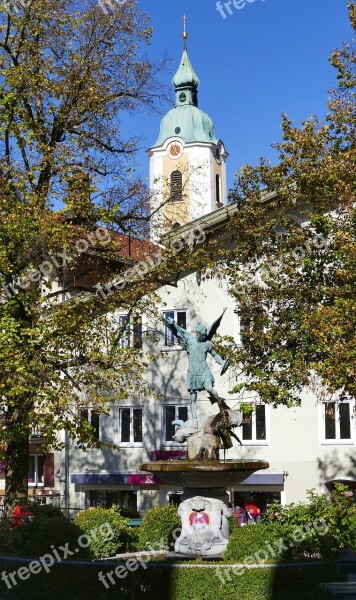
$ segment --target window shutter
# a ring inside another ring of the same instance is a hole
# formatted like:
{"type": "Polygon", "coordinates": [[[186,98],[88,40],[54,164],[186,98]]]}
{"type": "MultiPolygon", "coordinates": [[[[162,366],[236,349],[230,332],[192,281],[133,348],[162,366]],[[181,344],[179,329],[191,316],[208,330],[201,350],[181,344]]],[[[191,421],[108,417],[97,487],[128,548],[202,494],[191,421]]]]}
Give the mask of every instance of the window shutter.
{"type": "Polygon", "coordinates": [[[43,470],[44,482],[44,486],[47,487],[54,487],[54,453],[50,453],[45,457],[43,470]]]}

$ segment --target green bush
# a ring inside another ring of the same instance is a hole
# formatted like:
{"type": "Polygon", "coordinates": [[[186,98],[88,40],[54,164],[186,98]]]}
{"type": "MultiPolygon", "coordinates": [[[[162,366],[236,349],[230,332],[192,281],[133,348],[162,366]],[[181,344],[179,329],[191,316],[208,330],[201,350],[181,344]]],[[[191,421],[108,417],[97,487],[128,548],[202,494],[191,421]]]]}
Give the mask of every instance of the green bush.
{"type": "Polygon", "coordinates": [[[137,550],[172,550],[175,541],[179,535],[181,530],[181,521],[178,515],[177,507],[168,503],[167,505],[158,506],[151,509],[145,514],[142,524],[139,529],[137,550]]]}
{"type": "Polygon", "coordinates": [[[352,494],[347,487],[341,484],[336,484],[335,488],[331,495],[327,494],[317,495],[314,489],[308,492],[308,503],[296,505],[292,504],[285,507],[273,505],[264,520],[273,527],[277,525],[276,534],[289,549],[285,553],[285,557],[297,559],[321,557],[322,558],[335,558],[343,548],[350,548],[356,551],[356,505],[353,501],[352,494]]]}
{"type": "Polygon", "coordinates": [[[259,522],[254,525],[250,524],[242,526],[233,527],[223,559],[234,562],[242,562],[246,559],[253,559],[256,564],[262,561],[272,562],[276,560],[278,561],[280,557],[277,546],[273,544],[274,540],[278,538],[277,531],[278,525],[271,525],[263,522],[259,522]]]}
{"type": "Polygon", "coordinates": [[[4,517],[0,518],[0,552],[1,554],[13,556],[20,555],[20,550],[22,546],[23,535],[22,534],[22,527],[14,528],[13,525],[12,519],[8,519],[4,517]]]}
{"type": "Polygon", "coordinates": [[[12,556],[21,556],[25,554],[32,554],[28,549],[28,540],[34,532],[41,529],[46,530],[45,522],[53,518],[65,520],[61,510],[51,505],[41,505],[33,503],[28,505],[28,509],[34,516],[33,522],[25,522],[19,526],[14,528],[12,519],[0,518],[0,553],[6,554],[12,556]],[[43,525],[38,524],[43,522],[43,525]]]}
{"type": "Polygon", "coordinates": [[[46,519],[55,517],[58,518],[65,518],[61,509],[50,504],[41,504],[31,503],[28,507],[33,514],[35,518],[46,519]]]}
{"type": "Polygon", "coordinates": [[[78,513],[73,522],[87,535],[92,539],[90,548],[93,556],[96,559],[107,558],[132,549],[135,534],[128,525],[128,519],[123,517],[118,506],[113,506],[108,509],[100,507],[90,508],[78,513]]]}
{"type": "MultiPolygon", "coordinates": [[[[53,549],[57,549],[61,558],[65,557],[59,547],[68,544],[68,548],[72,554],[67,555],[67,560],[85,559],[90,560],[92,557],[90,547],[82,547],[81,542],[81,537],[83,533],[79,527],[63,517],[52,516],[51,518],[37,518],[31,523],[22,525],[17,529],[20,529],[22,535],[21,552],[22,556],[38,557],[46,553],[53,554],[53,549]]],[[[87,540],[83,539],[83,545],[87,546],[87,540]]]]}
{"type": "Polygon", "coordinates": [[[285,506],[277,504],[272,506],[265,517],[258,524],[239,527],[232,523],[232,531],[225,554],[226,560],[241,562],[247,559],[253,558],[257,564],[261,562],[278,562],[284,560],[300,560],[320,558],[336,558],[343,548],[350,548],[356,551],[356,506],[347,487],[337,484],[331,495],[327,494],[319,495],[313,490],[308,492],[308,503],[292,504],[285,506]]]}

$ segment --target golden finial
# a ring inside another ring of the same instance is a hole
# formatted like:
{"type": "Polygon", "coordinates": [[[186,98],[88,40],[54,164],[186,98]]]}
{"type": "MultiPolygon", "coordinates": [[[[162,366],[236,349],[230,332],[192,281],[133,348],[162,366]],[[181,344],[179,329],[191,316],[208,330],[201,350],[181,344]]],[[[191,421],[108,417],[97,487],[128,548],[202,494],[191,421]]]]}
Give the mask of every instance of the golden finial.
{"type": "Polygon", "coordinates": [[[184,27],[184,31],[182,36],[184,40],[184,50],[188,49],[187,48],[187,42],[188,34],[186,30],[186,23],[187,19],[185,14],[184,13],[183,19],[184,27]]]}

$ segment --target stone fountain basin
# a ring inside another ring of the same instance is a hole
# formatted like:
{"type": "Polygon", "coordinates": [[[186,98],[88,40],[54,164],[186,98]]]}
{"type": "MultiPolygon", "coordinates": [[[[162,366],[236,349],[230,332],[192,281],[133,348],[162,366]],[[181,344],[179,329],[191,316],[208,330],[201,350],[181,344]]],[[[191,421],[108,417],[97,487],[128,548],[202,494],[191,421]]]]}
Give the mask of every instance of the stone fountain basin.
{"type": "Polygon", "coordinates": [[[140,468],[144,471],[157,474],[164,484],[172,485],[180,485],[186,488],[212,488],[232,486],[237,484],[244,480],[252,473],[258,470],[269,468],[269,463],[265,461],[256,459],[238,459],[236,460],[214,461],[207,461],[199,462],[195,461],[175,460],[151,462],[142,464],[140,468]]]}

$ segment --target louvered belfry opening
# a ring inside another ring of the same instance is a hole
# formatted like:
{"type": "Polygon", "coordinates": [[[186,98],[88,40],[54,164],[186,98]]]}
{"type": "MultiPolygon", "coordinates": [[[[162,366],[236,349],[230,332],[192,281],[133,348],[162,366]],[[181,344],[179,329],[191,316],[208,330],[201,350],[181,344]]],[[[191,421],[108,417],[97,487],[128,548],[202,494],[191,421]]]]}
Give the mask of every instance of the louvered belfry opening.
{"type": "Polygon", "coordinates": [[[219,204],[221,203],[220,183],[220,178],[219,174],[216,174],[216,203],[219,204]]]}
{"type": "Polygon", "coordinates": [[[176,170],[171,173],[170,180],[170,198],[171,202],[177,202],[182,201],[183,184],[182,183],[182,173],[178,170],[176,170]]]}

